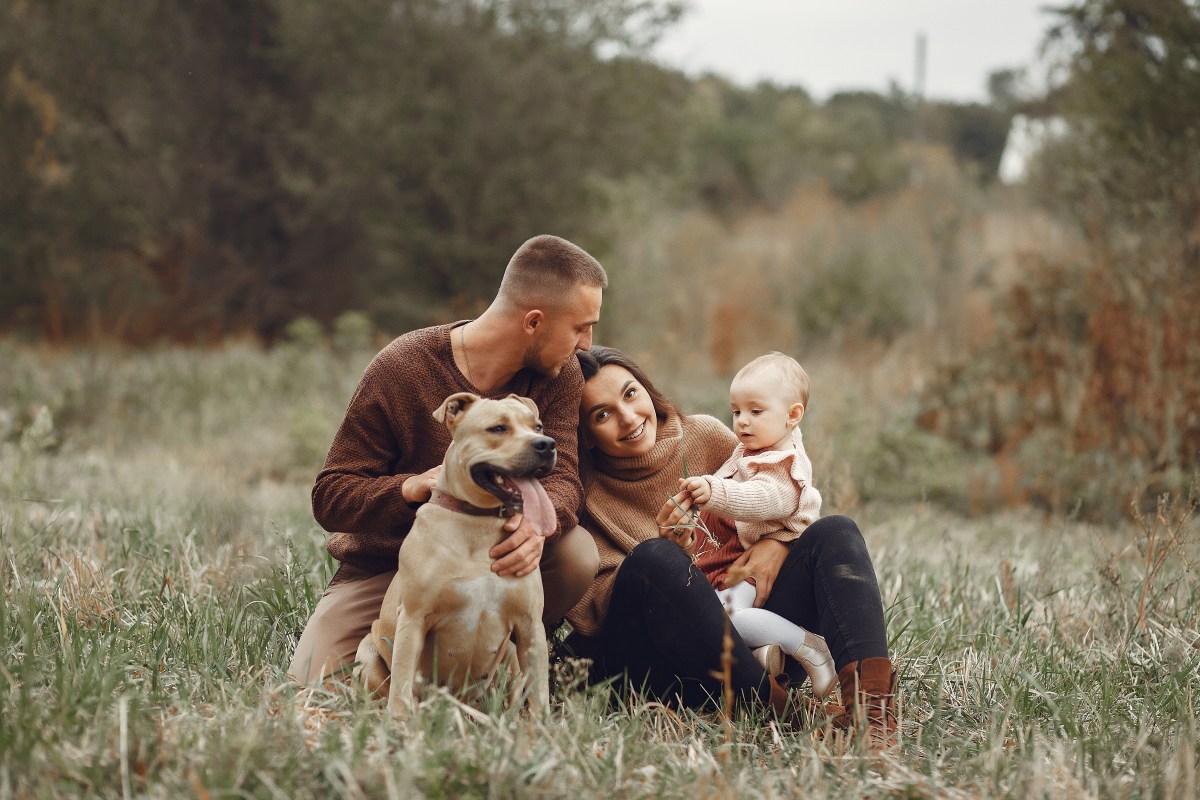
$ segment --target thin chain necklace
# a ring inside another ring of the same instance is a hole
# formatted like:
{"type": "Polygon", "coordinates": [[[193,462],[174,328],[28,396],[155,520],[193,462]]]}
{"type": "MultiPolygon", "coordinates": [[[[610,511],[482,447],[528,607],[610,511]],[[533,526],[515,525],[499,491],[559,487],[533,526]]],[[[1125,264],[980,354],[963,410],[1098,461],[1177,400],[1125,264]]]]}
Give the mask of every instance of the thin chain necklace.
{"type": "Polygon", "coordinates": [[[473,384],[473,380],[471,376],[471,370],[469,360],[469,356],[465,342],[465,331],[466,325],[464,324],[460,329],[460,344],[466,369],[466,376],[469,382],[473,384]]]}

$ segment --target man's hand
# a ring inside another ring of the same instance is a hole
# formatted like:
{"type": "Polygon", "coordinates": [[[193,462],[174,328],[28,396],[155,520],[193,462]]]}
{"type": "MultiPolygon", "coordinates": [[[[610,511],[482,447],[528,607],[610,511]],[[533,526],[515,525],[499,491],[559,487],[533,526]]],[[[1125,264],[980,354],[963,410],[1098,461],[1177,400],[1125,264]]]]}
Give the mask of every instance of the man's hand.
{"type": "Polygon", "coordinates": [[[688,492],[696,505],[704,505],[712,498],[711,485],[707,476],[697,476],[693,477],[680,479],[680,486],[681,490],[688,492]]]}
{"type": "Polygon", "coordinates": [[[744,566],[755,580],[756,592],[754,607],[761,608],[767,600],[779,571],[789,552],[788,544],[772,539],[762,538],[746,550],[732,565],[731,569],[744,566]]]}
{"type": "Polygon", "coordinates": [[[509,534],[489,551],[489,555],[493,560],[491,570],[499,576],[522,577],[531,573],[538,567],[544,546],[544,538],[536,533],[531,524],[526,524],[524,514],[516,513],[506,521],[502,529],[509,534]]]}
{"type": "Polygon", "coordinates": [[[402,494],[406,502],[410,504],[416,504],[428,501],[440,475],[443,466],[439,465],[422,473],[409,476],[402,485],[402,494]]]}

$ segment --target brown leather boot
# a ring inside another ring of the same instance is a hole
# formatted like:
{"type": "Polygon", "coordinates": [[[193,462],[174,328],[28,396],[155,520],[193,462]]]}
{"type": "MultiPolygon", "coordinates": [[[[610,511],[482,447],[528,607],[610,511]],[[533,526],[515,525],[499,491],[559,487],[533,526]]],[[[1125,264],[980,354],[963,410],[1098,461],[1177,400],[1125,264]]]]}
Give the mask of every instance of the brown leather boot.
{"type": "Polygon", "coordinates": [[[844,711],[832,720],[833,728],[851,731],[866,731],[868,748],[874,753],[881,753],[896,748],[898,741],[895,707],[896,672],[891,661],[886,658],[870,658],[848,664],[839,671],[838,675],[844,711]]]}
{"type": "Polygon", "coordinates": [[[779,723],[786,728],[803,729],[809,726],[812,716],[812,709],[808,708],[805,703],[791,693],[790,688],[790,679],[786,673],[782,673],[777,676],[769,675],[770,683],[769,709],[779,723]]]}

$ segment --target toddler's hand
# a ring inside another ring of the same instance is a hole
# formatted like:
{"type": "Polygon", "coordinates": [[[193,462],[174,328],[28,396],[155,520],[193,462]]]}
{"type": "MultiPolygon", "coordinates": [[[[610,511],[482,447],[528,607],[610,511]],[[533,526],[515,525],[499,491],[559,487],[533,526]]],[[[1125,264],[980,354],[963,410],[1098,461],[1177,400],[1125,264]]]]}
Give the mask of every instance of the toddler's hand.
{"type": "Polygon", "coordinates": [[[708,502],[712,496],[711,487],[707,478],[703,476],[697,476],[679,480],[681,489],[690,495],[695,504],[702,505],[708,502]]]}

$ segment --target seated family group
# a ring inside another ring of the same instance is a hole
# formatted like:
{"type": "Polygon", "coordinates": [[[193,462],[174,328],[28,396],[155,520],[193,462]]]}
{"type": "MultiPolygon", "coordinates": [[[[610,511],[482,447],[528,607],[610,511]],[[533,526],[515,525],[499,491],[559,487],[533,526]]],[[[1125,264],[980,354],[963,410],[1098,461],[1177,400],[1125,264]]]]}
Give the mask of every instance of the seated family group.
{"type": "Polygon", "coordinates": [[[510,259],[493,303],[474,320],[427,328],[399,336],[376,356],[362,377],[312,490],[313,516],[331,535],[327,547],[340,566],[300,637],[288,674],[304,685],[347,673],[396,572],[399,547],[437,482],[451,434],[432,414],[451,395],[462,391],[495,398],[516,394],[536,402],[545,434],[557,443],[558,463],[542,483],[555,509],[555,531],[545,536],[520,513],[506,520],[505,535],[489,554],[496,576],[525,576],[539,569],[544,591],[543,623],[552,631],[565,619],[572,629],[565,645],[590,661],[593,681],[616,679],[665,702],[706,709],[719,702],[723,686],[717,675],[729,630],[733,644],[727,681],[739,698],[787,717],[800,713],[788,689],[807,679],[818,702],[840,687],[841,704],[824,706],[830,728],[864,732],[872,750],[895,746],[895,682],[878,583],[863,535],[847,516],[820,516],[821,501],[799,429],[809,396],[809,377],[795,359],[777,352],[758,357],[740,369],[729,387],[732,430],[713,416],[682,414],[634,361],[620,351],[591,343],[608,277],[599,263],[580,247],[555,236],[537,236],[524,243],[510,259]]]}

